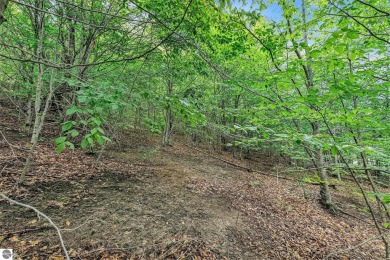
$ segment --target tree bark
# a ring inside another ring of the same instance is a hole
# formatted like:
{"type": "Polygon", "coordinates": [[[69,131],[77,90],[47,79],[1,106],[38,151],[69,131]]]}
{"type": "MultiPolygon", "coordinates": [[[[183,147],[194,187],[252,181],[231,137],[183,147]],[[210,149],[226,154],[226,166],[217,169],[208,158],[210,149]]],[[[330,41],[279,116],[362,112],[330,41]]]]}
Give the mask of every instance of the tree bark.
{"type": "MultiPolygon", "coordinates": [[[[51,73],[49,85],[49,93],[46,98],[45,105],[42,110],[42,99],[43,77],[44,72],[43,65],[44,64],[38,63],[38,72],[36,92],[35,107],[35,120],[33,129],[33,133],[31,139],[31,146],[25,165],[21,174],[18,181],[18,184],[22,184],[24,181],[32,159],[33,159],[33,154],[38,143],[39,136],[41,132],[44,122],[45,117],[49,109],[50,105],[54,92],[54,84],[55,68],[51,68],[51,73]]],[[[43,49],[44,27],[44,14],[41,14],[37,19],[38,23],[37,24],[37,38],[38,42],[37,47],[37,55],[39,62],[43,57],[43,49]]],[[[53,61],[56,62],[57,48],[55,46],[53,61]]],[[[38,3],[43,10],[43,0],[38,3]]]]}
{"type": "MultiPolygon", "coordinates": [[[[331,210],[335,210],[334,204],[332,203],[328,180],[328,175],[325,168],[323,167],[324,163],[323,158],[323,154],[321,148],[315,148],[314,165],[320,178],[320,202],[322,206],[326,208],[331,210]]],[[[311,58],[309,56],[306,61],[306,63],[302,63],[302,65],[305,75],[306,80],[305,84],[308,91],[310,91],[314,86],[313,78],[314,77],[310,63],[311,58]]],[[[306,13],[305,0],[302,0],[302,8],[303,30],[303,38],[307,46],[309,44],[308,37],[306,17],[306,13]]],[[[315,120],[310,122],[312,129],[312,135],[316,137],[319,133],[319,120],[315,120]]],[[[297,48],[295,51],[297,58],[303,61],[303,56],[297,48]]],[[[291,26],[290,20],[288,18],[287,20],[289,32],[291,36],[293,33],[291,26]]],[[[310,105],[311,109],[318,112],[318,108],[314,105],[310,105]]],[[[299,92],[300,96],[302,94],[299,92]]]]}
{"type": "Polygon", "coordinates": [[[4,16],[5,11],[8,5],[9,0],[8,2],[8,0],[0,0],[0,25],[4,22],[6,22],[7,21],[4,16]]]}
{"type": "MultiPolygon", "coordinates": [[[[35,149],[38,141],[39,133],[41,128],[40,126],[42,122],[41,103],[42,88],[43,80],[43,66],[39,61],[38,65],[38,69],[37,84],[36,88],[34,109],[35,111],[35,119],[34,123],[32,136],[30,141],[32,145],[29,152],[25,165],[18,181],[19,184],[22,184],[24,182],[26,174],[29,168],[33,155],[35,149]]],[[[38,23],[36,23],[37,28],[36,33],[37,38],[38,42],[37,47],[37,53],[38,61],[42,60],[43,41],[44,27],[44,14],[36,17],[38,23]]],[[[40,4],[40,9],[43,5],[42,1],[38,4],[40,4]]]]}
{"type": "MultiPolygon", "coordinates": [[[[165,113],[165,124],[163,136],[162,145],[169,145],[171,140],[171,135],[173,124],[173,117],[171,109],[170,104],[168,104],[165,113]]],[[[169,98],[172,94],[173,87],[172,80],[170,79],[168,80],[167,89],[167,95],[169,98]]]]}

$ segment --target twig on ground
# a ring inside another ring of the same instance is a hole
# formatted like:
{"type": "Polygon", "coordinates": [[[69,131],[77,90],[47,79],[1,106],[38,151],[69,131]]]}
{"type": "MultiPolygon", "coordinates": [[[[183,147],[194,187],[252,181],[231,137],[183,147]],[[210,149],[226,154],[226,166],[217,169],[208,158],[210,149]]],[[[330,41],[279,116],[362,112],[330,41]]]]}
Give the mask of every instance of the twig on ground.
{"type": "MultiPolygon", "coordinates": [[[[338,209],[338,212],[351,217],[356,219],[360,221],[368,224],[372,224],[372,222],[370,222],[354,215],[347,212],[342,209],[343,208],[338,207],[339,211],[338,209]]],[[[388,230],[385,228],[384,228],[380,228],[384,231],[388,230]]]]}
{"type": "Polygon", "coordinates": [[[354,250],[364,245],[365,244],[377,239],[384,237],[387,237],[390,233],[390,232],[387,232],[368,239],[363,241],[360,243],[354,246],[352,246],[348,248],[336,251],[329,254],[323,258],[324,260],[329,258],[331,256],[337,255],[337,254],[345,252],[354,250]]]}
{"type": "Polygon", "coordinates": [[[62,229],[60,230],[62,231],[72,231],[76,230],[89,223],[95,221],[100,222],[106,224],[106,222],[102,220],[98,219],[92,219],[88,218],[84,223],[79,225],[79,226],[74,227],[76,228],[62,229]]]}
{"type": "MultiPolygon", "coordinates": [[[[245,170],[249,172],[253,172],[261,174],[267,176],[275,177],[275,178],[288,180],[293,181],[298,181],[297,179],[285,177],[284,176],[276,175],[269,173],[264,172],[252,169],[248,167],[243,166],[218,157],[194,147],[190,145],[184,144],[188,147],[204,154],[205,154],[210,157],[221,161],[226,163],[232,166],[245,170]]],[[[308,183],[310,182],[304,184],[316,185],[320,185],[317,183],[308,183]]]]}
{"type": "Polygon", "coordinates": [[[57,232],[58,236],[60,240],[61,245],[64,252],[67,260],[70,260],[70,258],[67,250],[65,246],[63,238],[62,239],[61,229],[56,225],[54,223],[49,217],[34,207],[20,202],[14,200],[6,196],[5,194],[1,193],[0,192],[0,197],[10,202],[11,204],[15,204],[32,210],[38,214],[38,216],[41,216],[45,218],[54,228],[57,232]]]}
{"type": "Polygon", "coordinates": [[[11,150],[13,155],[14,155],[15,158],[17,158],[17,157],[12,147],[12,146],[8,141],[2,132],[0,130],[0,133],[3,138],[8,145],[11,150]]]}
{"type": "Polygon", "coordinates": [[[10,232],[3,234],[1,235],[5,237],[16,234],[21,234],[25,233],[38,231],[46,229],[47,229],[51,228],[48,226],[45,226],[41,227],[32,229],[28,229],[16,231],[10,232]]]}
{"type": "Polygon", "coordinates": [[[2,169],[0,172],[0,177],[2,173],[8,165],[6,164],[2,169]]]}

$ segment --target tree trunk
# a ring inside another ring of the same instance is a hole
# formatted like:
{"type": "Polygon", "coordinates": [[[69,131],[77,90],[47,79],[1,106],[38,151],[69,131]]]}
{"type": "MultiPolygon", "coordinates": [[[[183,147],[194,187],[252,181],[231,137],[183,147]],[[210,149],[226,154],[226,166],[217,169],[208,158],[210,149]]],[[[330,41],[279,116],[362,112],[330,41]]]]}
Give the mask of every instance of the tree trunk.
{"type": "MultiPolygon", "coordinates": [[[[328,182],[328,175],[324,166],[323,154],[322,153],[321,148],[315,148],[315,153],[314,157],[315,165],[314,165],[320,178],[320,202],[322,206],[328,209],[334,210],[336,208],[332,202],[328,182]]],[[[305,74],[306,80],[306,85],[308,92],[314,87],[313,80],[314,76],[310,65],[311,57],[309,56],[306,61],[306,64],[302,63],[302,66],[305,74]]],[[[307,46],[309,43],[308,38],[306,18],[306,13],[305,0],[302,0],[302,8],[303,30],[303,34],[304,40],[307,46]]],[[[320,121],[316,120],[311,123],[313,136],[317,136],[319,133],[319,122],[320,121]]],[[[296,55],[299,59],[303,61],[303,56],[297,48],[295,51],[296,55]]],[[[287,19],[288,24],[289,28],[289,33],[292,34],[292,30],[291,25],[289,20],[287,19]]],[[[317,112],[318,110],[317,106],[311,105],[311,109],[317,112]]]]}
{"type": "MultiPolygon", "coordinates": [[[[44,72],[42,63],[38,63],[38,73],[36,93],[35,104],[35,119],[32,137],[31,138],[31,143],[32,145],[29,152],[25,165],[21,174],[18,181],[18,184],[22,184],[24,182],[26,174],[29,169],[30,163],[33,158],[33,154],[37,145],[38,141],[44,122],[45,117],[49,109],[52,97],[54,93],[54,88],[53,88],[55,72],[55,68],[52,68],[51,73],[49,85],[49,93],[46,99],[45,104],[43,111],[41,105],[43,82],[43,74],[44,72]]],[[[39,18],[40,20],[38,24],[38,40],[37,53],[38,61],[42,61],[44,30],[44,13],[39,18]]],[[[57,49],[55,47],[54,54],[54,62],[56,61],[57,49]]],[[[39,4],[43,10],[43,0],[39,4]]]]}
{"type": "Polygon", "coordinates": [[[3,22],[8,21],[4,18],[4,14],[8,4],[8,0],[0,0],[0,26],[3,22]]]}
{"type": "MultiPolygon", "coordinates": [[[[173,125],[173,117],[170,104],[168,104],[166,109],[165,112],[165,125],[163,135],[162,145],[170,145],[171,134],[173,125]]],[[[173,85],[173,84],[171,79],[168,80],[167,89],[167,97],[169,97],[172,95],[173,85]]]]}
{"type": "MultiPolygon", "coordinates": [[[[362,151],[360,155],[365,173],[366,174],[369,181],[371,187],[374,193],[377,194],[379,193],[378,189],[372,177],[370,170],[368,170],[368,166],[366,154],[362,151]]],[[[386,214],[389,220],[390,218],[390,213],[387,205],[383,202],[379,196],[375,195],[375,197],[378,207],[379,214],[382,220],[384,220],[386,214]],[[383,206],[383,211],[382,209],[383,206]]],[[[362,134],[359,128],[357,129],[356,130],[356,136],[353,138],[356,145],[361,145],[362,141],[362,134]]],[[[353,106],[356,111],[358,108],[358,97],[354,96],[352,102],[353,100],[353,106]]],[[[351,74],[353,73],[352,60],[348,58],[349,64],[349,69],[351,74]]]]}
{"type": "MultiPolygon", "coordinates": [[[[35,119],[34,123],[32,136],[30,141],[32,145],[30,149],[29,154],[22,172],[18,182],[20,185],[24,182],[26,174],[29,168],[33,155],[35,149],[37,144],[42,121],[41,105],[41,101],[43,78],[43,66],[40,62],[42,59],[43,40],[44,26],[44,18],[43,14],[37,17],[37,21],[39,18],[39,22],[35,25],[38,27],[36,31],[37,33],[37,38],[38,42],[37,46],[38,68],[37,87],[36,85],[35,102],[34,106],[35,112],[35,119]]],[[[41,0],[39,8],[43,7],[43,2],[41,0]]]]}
{"type": "MultiPolygon", "coordinates": [[[[315,166],[317,170],[318,175],[320,179],[320,201],[321,205],[327,209],[335,210],[333,209],[335,209],[331,199],[331,196],[329,188],[329,180],[328,175],[324,166],[324,161],[322,149],[318,148],[315,151],[315,158],[316,164],[315,166]]],[[[312,126],[313,136],[315,136],[319,134],[319,124],[317,121],[312,123],[312,126]]]]}
{"type": "Polygon", "coordinates": [[[25,125],[27,129],[28,133],[30,133],[30,130],[32,122],[32,98],[31,93],[28,97],[27,106],[27,113],[26,118],[25,125]]]}

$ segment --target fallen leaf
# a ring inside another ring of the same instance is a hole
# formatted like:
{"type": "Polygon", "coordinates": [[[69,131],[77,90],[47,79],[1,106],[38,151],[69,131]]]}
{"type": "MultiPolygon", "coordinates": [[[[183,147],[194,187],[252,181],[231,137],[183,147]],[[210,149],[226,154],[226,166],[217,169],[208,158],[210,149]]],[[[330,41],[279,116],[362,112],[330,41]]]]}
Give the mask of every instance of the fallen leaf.
{"type": "Polygon", "coordinates": [[[35,224],[37,221],[37,219],[34,219],[29,222],[28,223],[28,224],[32,225],[30,224],[35,224]]]}
{"type": "Polygon", "coordinates": [[[9,239],[11,242],[15,242],[19,241],[19,238],[16,236],[14,236],[9,239]]]}
{"type": "Polygon", "coordinates": [[[70,249],[69,251],[69,255],[72,257],[77,257],[78,254],[77,253],[74,249],[70,249]]]}
{"type": "Polygon", "coordinates": [[[57,207],[62,208],[64,207],[64,203],[56,201],[50,200],[52,201],[48,201],[47,204],[48,207],[52,206],[53,207],[57,207]]]}
{"type": "Polygon", "coordinates": [[[40,240],[30,240],[29,243],[30,245],[34,246],[40,243],[42,241],[40,240]]]}
{"type": "Polygon", "coordinates": [[[63,260],[66,259],[62,256],[51,256],[50,255],[49,260],[63,260]]]}

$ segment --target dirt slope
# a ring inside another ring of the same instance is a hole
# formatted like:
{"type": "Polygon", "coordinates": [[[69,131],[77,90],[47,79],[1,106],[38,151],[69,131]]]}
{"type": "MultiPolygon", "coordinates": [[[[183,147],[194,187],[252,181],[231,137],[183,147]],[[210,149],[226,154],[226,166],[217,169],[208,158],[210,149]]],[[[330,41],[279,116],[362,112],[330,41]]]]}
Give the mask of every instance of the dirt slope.
{"type": "MultiPolygon", "coordinates": [[[[25,187],[13,192],[11,190],[21,169],[27,151],[26,140],[20,137],[19,130],[2,122],[2,132],[7,137],[8,143],[2,141],[0,147],[0,189],[14,198],[33,205],[51,217],[61,228],[68,229],[63,231],[66,244],[74,259],[316,259],[322,259],[330,254],[329,259],[383,259],[381,242],[376,239],[353,250],[344,250],[376,235],[375,230],[364,222],[342,215],[332,215],[318,207],[316,187],[308,187],[309,199],[303,198],[302,190],[297,183],[247,172],[226,164],[178,143],[174,147],[159,148],[157,137],[141,132],[129,133],[121,151],[111,146],[102,157],[100,163],[96,165],[96,156],[87,156],[80,150],[56,155],[49,138],[39,146],[25,187]],[[14,146],[13,153],[9,150],[9,142],[14,146]]],[[[30,211],[0,201],[0,248],[14,248],[20,259],[61,259],[61,250],[55,233],[45,222],[30,211]]]]}

